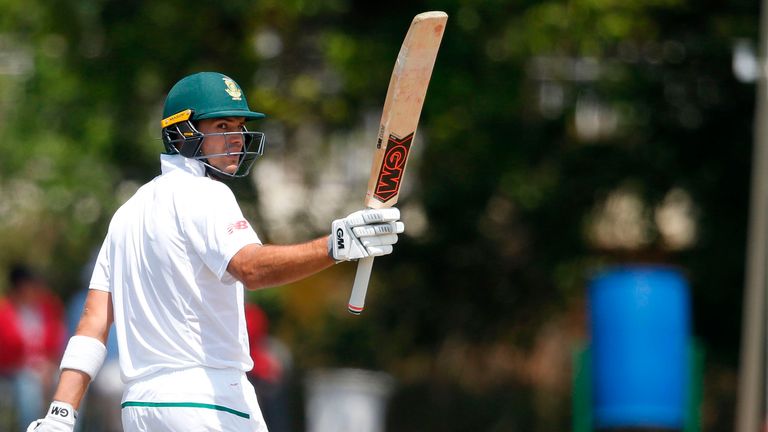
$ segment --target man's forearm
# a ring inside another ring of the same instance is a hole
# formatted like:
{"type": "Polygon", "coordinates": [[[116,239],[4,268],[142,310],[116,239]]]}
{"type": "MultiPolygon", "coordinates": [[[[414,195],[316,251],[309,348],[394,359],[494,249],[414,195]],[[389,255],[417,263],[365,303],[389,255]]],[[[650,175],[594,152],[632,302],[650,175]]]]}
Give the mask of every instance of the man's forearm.
{"type": "Polygon", "coordinates": [[[295,245],[267,245],[263,246],[251,245],[245,247],[233,257],[228,266],[228,271],[245,284],[248,289],[252,290],[290,283],[310,276],[333,265],[334,261],[328,256],[328,237],[324,236],[309,242],[295,245]]]}
{"type": "Polygon", "coordinates": [[[77,410],[92,378],[96,376],[106,354],[106,344],[109,328],[112,322],[111,293],[95,290],[89,290],[81,318],[77,327],[76,334],[69,341],[61,362],[62,371],[54,394],[54,400],[68,403],[77,410]]]}
{"type": "Polygon", "coordinates": [[[84,396],[88,386],[91,380],[88,374],[76,370],[66,369],[61,372],[59,382],[53,397],[54,400],[69,403],[77,410],[84,396]]]}

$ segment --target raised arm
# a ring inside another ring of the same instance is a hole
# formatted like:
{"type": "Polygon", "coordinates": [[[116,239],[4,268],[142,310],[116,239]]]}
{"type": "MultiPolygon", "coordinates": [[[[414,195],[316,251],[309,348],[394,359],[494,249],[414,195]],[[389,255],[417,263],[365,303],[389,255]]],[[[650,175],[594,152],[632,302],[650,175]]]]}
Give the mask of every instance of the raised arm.
{"type": "Polygon", "coordinates": [[[392,252],[392,246],[397,240],[397,234],[402,233],[404,229],[403,223],[399,221],[399,210],[394,208],[380,210],[368,209],[353,213],[346,217],[332,222],[331,236],[324,236],[306,243],[291,245],[264,245],[250,244],[240,249],[228,263],[227,271],[251,290],[290,283],[305,278],[331,266],[336,262],[359,259],[364,257],[385,255],[392,252]]]}
{"type": "Polygon", "coordinates": [[[290,283],[310,276],[333,265],[335,261],[328,255],[328,236],[305,243],[293,245],[267,245],[263,246],[254,244],[248,245],[241,249],[230,261],[227,268],[228,272],[243,283],[248,290],[253,290],[290,283]]]}

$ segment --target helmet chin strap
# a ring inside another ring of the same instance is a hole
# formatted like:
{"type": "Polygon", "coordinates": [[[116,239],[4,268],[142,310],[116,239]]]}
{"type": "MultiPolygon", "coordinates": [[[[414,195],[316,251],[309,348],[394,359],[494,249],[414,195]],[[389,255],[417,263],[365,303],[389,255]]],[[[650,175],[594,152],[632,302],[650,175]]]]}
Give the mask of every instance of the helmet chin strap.
{"type": "Polygon", "coordinates": [[[230,176],[226,176],[223,174],[218,170],[212,169],[207,163],[205,166],[205,170],[206,176],[215,180],[223,181],[233,178],[230,176]]]}
{"type": "Polygon", "coordinates": [[[218,180],[226,180],[234,178],[234,176],[230,174],[225,173],[221,170],[217,168],[206,158],[206,159],[199,160],[204,164],[206,176],[218,180]]]}

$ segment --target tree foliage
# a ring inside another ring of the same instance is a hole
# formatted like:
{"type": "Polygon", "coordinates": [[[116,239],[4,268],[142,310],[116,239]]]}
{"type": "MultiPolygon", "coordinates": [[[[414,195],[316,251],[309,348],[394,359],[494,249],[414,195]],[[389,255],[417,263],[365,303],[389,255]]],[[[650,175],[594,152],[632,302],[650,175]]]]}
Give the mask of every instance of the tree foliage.
{"type": "MultiPolygon", "coordinates": [[[[259,297],[305,367],[326,364],[384,368],[403,380],[402,404],[436,389],[451,389],[456,398],[432,399],[435,415],[397,420],[398,430],[554,430],[567,425],[567,387],[555,390],[557,416],[547,415],[552,404],[497,397],[505,390],[534,395],[547,385],[503,368],[485,368],[498,382],[472,386],[484,377],[466,371],[487,365],[494,355],[508,360],[534,352],[549,322],[584,325],[566,318],[581,309],[589,273],[609,264],[632,261],[661,262],[682,267],[692,283],[696,334],[706,343],[714,369],[734,370],[736,360],[743,270],[754,86],[737,82],[731,72],[731,47],[735,38],[755,39],[758,14],[754,2],[695,2],[684,0],[419,1],[393,5],[343,0],[250,2],[1,0],[0,21],[0,262],[27,259],[48,270],[65,297],[81,284],[81,270],[102,238],[112,212],[137,186],[157,173],[159,118],[165,92],[180,77],[198,70],[220,70],[241,82],[254,109],[268,113],[276,157],[306,165],[305,183],[313,183],[325,167],[311,156],[333,145],[331,137],[359,128],[368,113],[379,111],[397,50],[412,15],[428,9],[447,10],[450,18],[418,131],[425,145],[418,169],[410,172],[407,181],[417,185],[401,205],[422,207],[426,228],[422,235],[404,238],[395,256],[377,261],[368,313],[357,320],[339,314],[310,291],[328,294],[342,307],[351,268],[259,297]],[[638,244],[605,246],[592,230],[615,197],[639,203],[638,244]],[[690,205],[696,241],[674,249],[655,216],[663,205],[681,195],[690,205]],[[478,422],[470,426],[449,422],[452,404],[474,407],[478,422]],[[493,407],[511,414],[497,416],[479,409],[479,402],[493,400],[493,407]]],[[[235,185],[247,215],[260,219],[259,191],[241,182],[235,185]]],[[[712,428],[729,423],[727,409],[713,413],[712,428]]],[[[263,226],[265,238],[280,237],[263,226]]]]}

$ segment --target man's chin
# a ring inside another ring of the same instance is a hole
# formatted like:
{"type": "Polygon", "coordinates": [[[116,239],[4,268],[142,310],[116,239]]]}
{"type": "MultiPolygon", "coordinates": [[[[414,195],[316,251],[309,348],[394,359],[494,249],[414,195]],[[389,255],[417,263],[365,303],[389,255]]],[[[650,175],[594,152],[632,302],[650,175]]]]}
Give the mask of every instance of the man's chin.
{"type": "Polygon", "coordinates": [[[215,168],[227,174],[234,174],[237,172],[238,168],[238,164],[237,163],[234,163],[230,164],[221,164],[213,165],[215,168]]]}

